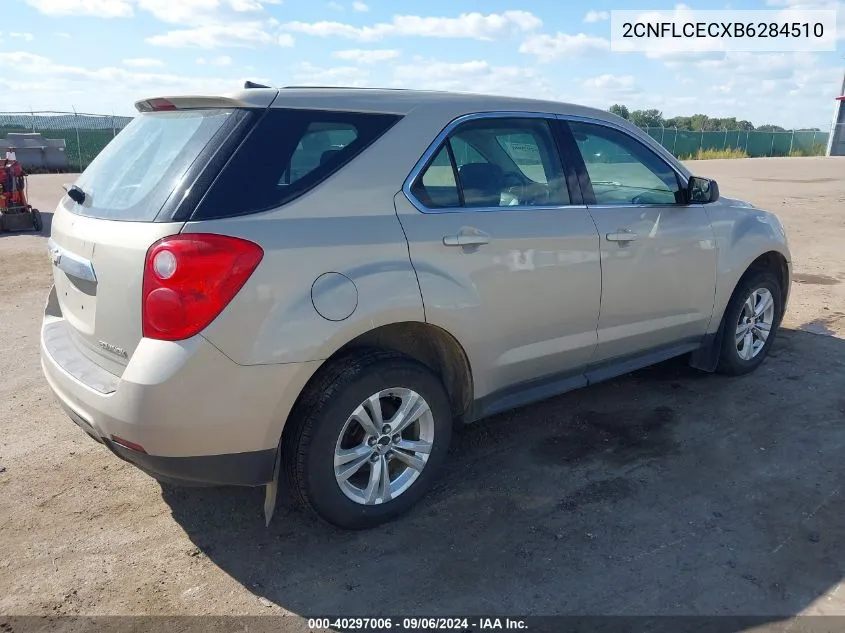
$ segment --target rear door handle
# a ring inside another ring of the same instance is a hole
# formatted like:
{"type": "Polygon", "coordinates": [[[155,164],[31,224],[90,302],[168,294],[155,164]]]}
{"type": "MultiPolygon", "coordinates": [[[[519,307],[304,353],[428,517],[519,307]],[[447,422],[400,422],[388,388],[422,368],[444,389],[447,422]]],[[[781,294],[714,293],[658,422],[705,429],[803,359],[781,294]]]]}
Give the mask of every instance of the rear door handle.
{"type": "Polygon", "coordinates": [[[608,233],[605,238],[609,241],[618,242],[629,242],[638,239],[638,235],[634,233],[629,229],[621,229],[614,233],[608,233]]]}
{"type": "Polygon", "coordinates": [[[456,235],[448,235],[443,237],[443,244],[446,246],[475,246],[488,244],[490,240],[490,236],[482,232],[468,232],[462,231],[456,235]]]}

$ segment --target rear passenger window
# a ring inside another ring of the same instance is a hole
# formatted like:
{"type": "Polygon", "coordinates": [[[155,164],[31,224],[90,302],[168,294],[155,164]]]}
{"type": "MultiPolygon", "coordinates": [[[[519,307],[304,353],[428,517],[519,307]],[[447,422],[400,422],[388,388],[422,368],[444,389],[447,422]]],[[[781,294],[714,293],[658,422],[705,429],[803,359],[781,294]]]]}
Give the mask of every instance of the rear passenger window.
{"type": "Polygon", "coordinates": [[[425,206],[431,208],[458,207],[486,208],[512,206],[559,206],[571,204],[560,157],[548,121],[536,118],[483,118],[470,121],[456,128],[412,187],[412,193],[425,206]]]}
{"type": "Polygon", "coordinates": [[[398,115],[291,109],[268,109],[225,167],[191,218],[197,220],[235,216],[266,210],[282,205],[305,193],[342,168],[381,136],[400,119],[398,115]]]}
{"type": "Polygon", "coordinates": [[[356,127],[350,123],[341,123],[337,124],[316,122],[310,124],[298,144],[292,155],[289,169],[285,171],[281,184],[288,185],[293,184],[322,165],[358,138],[358,132],[356,127]]]}

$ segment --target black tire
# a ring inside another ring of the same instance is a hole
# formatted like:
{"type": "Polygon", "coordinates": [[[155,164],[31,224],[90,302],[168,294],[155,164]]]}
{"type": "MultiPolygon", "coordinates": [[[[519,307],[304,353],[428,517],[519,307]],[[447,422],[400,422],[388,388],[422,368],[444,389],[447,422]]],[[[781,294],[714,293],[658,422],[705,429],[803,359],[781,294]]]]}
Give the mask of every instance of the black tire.
{"type": "Polygon", "coordinates": [[[768,271],[761,270],[748,273],[737,286],[724,313],[722,324],[722,339],[719,363],[717,369],[719,373],[736,376],[746,374],[756,369],[764,360],[776,336],[783,314],[783,303],[780,283],[776,276],[768,271]],[[740,357],[735,336],[743,306],[748,297],[756,290],[766,288],[771,294],[774,301],[774,319],[769,335],[760,351],[752,358],[747,360],[740,357]]]}
{"type": "Polygon", "coordinates": [[[448,450],[452,429],[452,419],[448,396],[439,378],[427,367],[409,358],[392,353],[368,351],[333,362],[316,381],[298,404],[283,435],[282,448],[283,467],[288,485],[295,500],[313,511],[326,522],[345,529],[362,529],[371,528],[394,519],[407,511],[423,497],[437,477],[448,450]],[[411,389],[423,397],[432,411],[434,434],[431,451],[425,466],[410,487],[393,500],[373,505],[358,504],[344,494],[334,474],[334,451],[346,421],[357,407],[372,394],[395,387],[411,389]]]}
{"type": "Polygon", "coordinates": [[[32,209],[31,211],[32,217],[33,227],[35,231],[41,233],[43,226],[43,222],[42,217],[38,209],[32,209]]]}

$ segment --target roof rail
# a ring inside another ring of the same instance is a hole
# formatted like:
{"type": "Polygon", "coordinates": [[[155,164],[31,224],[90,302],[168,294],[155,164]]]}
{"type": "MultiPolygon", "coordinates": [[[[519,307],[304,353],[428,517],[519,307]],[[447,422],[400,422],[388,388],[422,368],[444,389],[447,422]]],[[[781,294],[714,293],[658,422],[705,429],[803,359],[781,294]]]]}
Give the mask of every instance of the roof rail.
{"type": "Polygon", "coordinates": [[[247,80],[244,84],[244,89],[263,89],[270,88],[272,87],[247,80]]]}

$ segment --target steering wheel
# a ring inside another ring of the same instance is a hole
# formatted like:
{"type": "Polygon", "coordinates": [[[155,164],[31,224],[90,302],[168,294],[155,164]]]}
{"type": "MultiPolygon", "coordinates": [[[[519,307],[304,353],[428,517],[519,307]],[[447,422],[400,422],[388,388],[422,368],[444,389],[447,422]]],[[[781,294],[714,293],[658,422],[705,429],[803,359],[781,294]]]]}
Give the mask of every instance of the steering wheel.
{"type": "Polygon", "coordinates": [[[521,202],[524,197],[524,184],[522,179],[516,174],[512,172],[503,173],[503,188],[504,192],[513,196],[521,202]]]}
{"type": "Polygon", "coordinates": [[[654,202],[652,198],[651,200],[648,193],[641,193],[636,196],[631,200],[632,204],[650,204],[654,202]]]}

